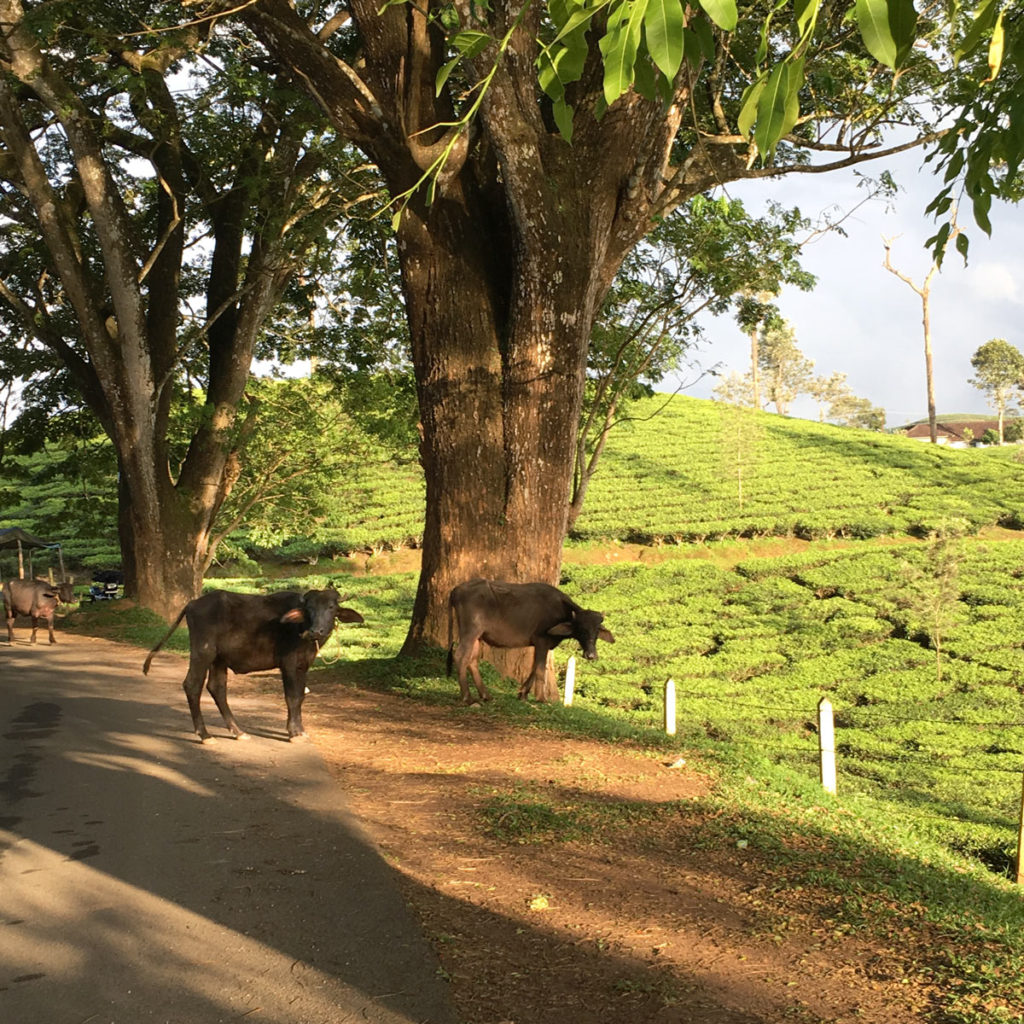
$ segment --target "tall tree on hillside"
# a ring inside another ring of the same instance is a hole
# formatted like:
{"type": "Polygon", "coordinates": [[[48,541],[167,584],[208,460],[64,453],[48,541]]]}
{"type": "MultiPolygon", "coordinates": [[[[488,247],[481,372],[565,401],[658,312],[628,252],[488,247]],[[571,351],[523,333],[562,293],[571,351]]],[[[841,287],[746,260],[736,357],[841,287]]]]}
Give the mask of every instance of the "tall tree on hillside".
{"type": "Polygon", "coordinates": [[[758,410],[762,409],[760,354],[760,338],[762,330],[781,325],[782,319],[777,307],[771,301],[778,293],[768,290],[757,290],[746,288],[741,294],[737,307],[736,317],[739,324],[750,340],[750,374],[753,407],[758,410]]]}
{"type": "Polygon", "coordinates": [[[880,431],[884,429],[886,420],[885,410],[872,404],[869,399],[856,396],[851,391],[838,396],[830,405],[828,411],[828,419],[837,424],[869,430],[880,431]]]}
{"type": "Polygon", "coordinates": [[[839,400],[851,394],[847,381],[847,374],[839,372],[835,372],[828,376],[815,376],[810,379],[807,386],[807,392],[819,407],[819,420],[824,421],[826,417],[826,410],[839,400]]]}
{"type": "MultiPolygon", "coordinates": [[[[705,5],[553,2],[384,4],[374,0],[298,7],[285,0],[259,0],[238,11],[276,57],[308,85],[340,134],[373,159],[402,211],[396,225],[420,404],[427,497],[423,566],[406,650],[446,637],[446,594],[467,576],[557,580],[574,462],[571,440],[580,418],[590,329],[623,258],[656,222],[697,194],[745,178],[845,167],[880,154],[885,132],[897,121],[926,136],[920,108],[909,102],[915,85],[940,82],[929,59],[910,51],[915,20],[896,22],[895,49],[879,58],[904,65],[895,76],[874,60],[848,22],[846,6],[812,1],[789,23],[780,22],[770,4],[739,7],[730,0],[705,5]]],[[[894,37],[888,19],[864,16],[873,47],[894,37]]]]}
{"type": "Polygon", "coordinates": [[[759,359],[767,399],[775,404],[776,410],[780,415],[787,415],[795,398],[808,391],[812,381],[813,361],[806,358],[797,346],[794,329],[786,322],[779,326],[763,331],[759,347],[759,359]]]}
{"type": "Polygon", "coordinates": [[[1006,340],[996,338],[981,345],[971,358],[971,364],[977,375],[968,382],[987,394],[989,403],[997,410],[999,444],[1004,443],[1004,417],[1016,391],[1024,388],[1024,354],[1006,340]]]}
{"type": "Polygon", "coordinates": [[[145,606],[170,615],[198,592],[215,550],[214,520],[239,475],[238,446],[252,425],[239,412],[252,361],[272,311],[338,207],[339,189],[325,185],[343,170],[308,99],[283,76],[272,74],[244,31],[204,38],[195,27],[172,32],[139,32],[180,20],[181,8],[158,3],[128,11],[112,4],[60,2],[26,11],[19,0],[0,0],[0,211],[6,226],[0,245],[0,305],[3,315],[66,368],[81,395],[115,445],[118,467],[120,541],[128,591],[145,606]],[[195,384],[204,396],[185,446],[176,447],[169,428],[176,399],[195,384]],[[204,62],[190,64],[187,83],[180,77],[181,61],[201,45],[204,62]]]}
{"type": "Polygon", "coordinates": [[[930,307],[930,295],[934,277],[940,270],[942,259],[950,243],[960,235],[960,231],[956,224],[956,211],[954,207],[950,220],[951,230],[947,234],[938,253],[934,253],[931,265],[920,285],[916,284],[912,277],[894,266],[892,262],[891,251],[893,238],[883,239],[885,254],[883,265],[887,270],[905,283],[919,296],[921,303],[926,379],[926,391],[931,444],[937,444],[937,432],[934,375],[930,307]]]}

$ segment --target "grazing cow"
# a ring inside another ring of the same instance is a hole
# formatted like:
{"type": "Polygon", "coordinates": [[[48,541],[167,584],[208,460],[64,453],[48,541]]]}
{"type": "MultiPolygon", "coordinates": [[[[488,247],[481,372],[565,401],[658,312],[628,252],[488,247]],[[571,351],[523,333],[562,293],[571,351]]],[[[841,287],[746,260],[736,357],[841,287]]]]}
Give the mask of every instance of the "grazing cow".
{"type": "Polygon", "coordinates": [[[9,644],[14,642],[13,628],[15,617],[19,615],[31,617],[32,623],[31,643],[35,643],[37,630],[40,620],[47,624],[50,644],[56,643],[53,627],[54,613],[59,603],[70,604],[75,600],[73,585],[68,581],[54,586],[43,580],[11,579],[3,583],[2,596],[6,618],[9,644]]]}
{"type": "Polygon", "coordinates": [[[153,657],[185,617],[189,631],[191,661],[183,684],[196,733],[203,742],[210,740],[199,705],[204,681],[231,733],[239,740],[247,735],[235,720],[227,701],[227,668],[239,674],[280,668],[287,708],[287,728],[289,740],[305,736],[301,715],[308,669],[337,622],[364,622],[357,611],[339,606],[340,596],[333,588],[302,593],[290,591],[258,596],[213,590],[187,604],[162,640],[150,651],[142,670],[147,674],[153,657]]]}
{"type": "Polygon", "coordinates": [[[614,643],[614,637],[602,624],[603,614],[582,608],[555,587],[545,583],[505,583],[479,579],[454,586],[449,598],[448,675],[452,670],[453,614],[457,618],[459,642],[454,654],[463,703],[473,703],[466,677],[467,666],[472,675],[481,700],[490,700],[490,695],[482,681],[478,667],[481,640],[497,648],[534,647],[533,670],[519,689],[518,697],[525,698],[536,682],[542,680],[546,669],[547,653],[567,637],[573,637],[578,641],[587,660],[596,660],[596,639],[614,643]]]}

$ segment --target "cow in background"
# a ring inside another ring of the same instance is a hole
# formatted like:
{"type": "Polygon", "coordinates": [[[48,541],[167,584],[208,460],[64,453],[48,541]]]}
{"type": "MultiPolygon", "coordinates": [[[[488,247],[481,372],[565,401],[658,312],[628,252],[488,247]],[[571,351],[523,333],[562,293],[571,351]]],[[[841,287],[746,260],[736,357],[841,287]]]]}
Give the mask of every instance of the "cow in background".
{"type": "Polygon", "coordinates": [[[239,740],[248,736],[235,720],[227,701],[227,670],[242,674],[280,668],[287,708],[287,728],[289,740],[305,737],[301,713],[308,669],[337,621],[362,623],[365,619],[356,611],[340,606],[340,595],[332,588],[305,592],[285,591],[261,596],[213,590],[187,604],[162,640],[149,652],[142,669],[147,675],[153,657],[185,618],[189,629],[190,663],[183,685],[189,704],[194,730],[203,743],[211,739],[199,707],[204,681],[231,733],[239,740]]]}
{"type": "Polygon", "coordinates": [[[564,639],[572,637],[578,641],[587,660],[597,659],[596,642],[598,638],[614,644],[614,636],[602,625],[603,614],[584,609],[555,587],[545,583],[507,583],[478,579],[454,586],[449,598],[448,662],[447,671],[451,675],[453,656],[453,617],[457,620],[459,643],[454,655],[463,703],[473,703],[466,677],[467,667],[472,676],[481,700],[490,700],[490,695],[481,678],[478,667],[481,641],[498,648],[534,647],[534,660],[531,673],[520,687],[518,696],[525,699],[536,682],[544,678],[548,653],[564,639]]]}
{"type": "Polygon", "coordinates": [[[13,626],[16,615],[30,617],[32,622],[31,643],[35,643],[38,626],[41,620],[47,624],[50,644],[56,643],[53,627],[53,620],[58,604],[72,604],[75,600],[73,585],[69,581],[55,585],[41,580],[11,579],[3,583],[2,596],[6,618],[9,644],[14,642],[13,626]]]}

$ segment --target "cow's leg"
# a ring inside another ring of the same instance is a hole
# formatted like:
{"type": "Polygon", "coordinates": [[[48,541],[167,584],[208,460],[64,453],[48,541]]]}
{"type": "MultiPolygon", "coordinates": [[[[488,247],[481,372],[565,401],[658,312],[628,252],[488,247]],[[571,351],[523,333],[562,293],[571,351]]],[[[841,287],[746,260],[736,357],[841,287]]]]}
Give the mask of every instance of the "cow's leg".
{"type": "Polygon", "coordinates": [[[478,700],[489,701],[492,697],[483,682],[479,671],[478,664],[481,646],[479,635],[471,638],[461,639],[455,654],[462,701],[466,704],[471,704],[478,698],[473,698],[466,679],[467,668],[471,674],[479,696],[478,700]]]}
{"type": "Polygon", "coordinates": [[[35,615],[31,615],[32,629],[30,639],[30,643],[35,644],[38,626],[38,617],[35,615]]]}
{"type": "Polygon", "coordinates": [[[227,666],[216,659],[210,667],[206,684],[207,688],[214,700],[226,725],[236,739],[247,739],[248,735],[237,722],[230,709],[227,698],[227,666]]]}
{"type": "Polygon", "coordinates": [[[13,644],[14,639],[13,626],[15,617],[12,610],[5,609],[8,635],[8,642],[13,644]]]}
{"type": "Polygon", "coordinates": [[[285,700],[287,709],[287,729],[289,741],[307,738],[302,721],[302,709],[306,688],[307,671],[303,669],[289,668],[282,666],[281,670],[285,700]]]}
{"type": "MultiPolygon", "coordinates": [[[[531,671],[527,678],[520,687],[518,694],[519,699],[527,699],[537,682],[544,679],[546,674],[547,656],[550,648],[543,643],[537,643],[534,647],[534,659],[531,671]]],[[[543,692],[540,688],[536,692],[543,692]]]]}
{"type": "Polygon", "coordinates": [[[53,626],[53,615],[51,614],[46,620],[48,628],[49,642],[51,645],[56,643],[53,626]]]}
{"type": "Polygon", "coordinates": [[[206,728],[200,706],[200,699],[209,666],[208,662],[198,661],[193,658],[190,663],[183,685],[192,719],[194,730],[202,742],[210,742],[213,738],[206,728]]]}

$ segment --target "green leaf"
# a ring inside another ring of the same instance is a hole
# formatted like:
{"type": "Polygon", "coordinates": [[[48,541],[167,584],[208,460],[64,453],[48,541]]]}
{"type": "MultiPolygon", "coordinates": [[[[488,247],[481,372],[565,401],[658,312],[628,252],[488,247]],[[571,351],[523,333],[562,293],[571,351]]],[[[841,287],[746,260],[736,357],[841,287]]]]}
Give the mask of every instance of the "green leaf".
{"type": "Polygon", "coordinates": [[[989,215],[992,199],[991,192],[981,192],[974,197],[972,202],[974,217],[977,224],[990,236],[992,232],[992,227],[989,215]]]}
{"type": "Polygon", "coordinates": [[[623,0],[619,7],[613,10],[609,18],[609,31],[599,42],[599,47],[604,58],[603,96],[609,106],[630,88],[633,82],[635,66],[647,4],[647,0],[623,0]]]}
{"type": "Polygon", "coordinates": [[[861,35],[868,50],[875,59],[894,70],[907,55],[913,42],[917,16],[912,0],[856,0],[855,14],[861,35]]]}
{"type": "Polygon", "coordinates": [[[704,58],[710,61],[714,60],[716,54],[713,30],[710,22],[703,18],[691,19],[690,25],[693,29],[700,45],[700,49],[704,58]]]}
{"type": "Polygon", "coordinates": [[[545,94],[555,102],[564,98],[564,88],[552,59],[549,51],[543,50],[537,58],[538,74],[538,81],[545,94]]]}
{"type": "Polygon", "coordinates": [[[735,30],[738,20],[738,13],[736,0],[699,0],[700,6],[717,26],[725,31],[731,32],[735,30]]]}
{"type": "Polygon", "coordinates": [[[1000,11],[991,38],[988,55],[988,62],[990,70],[989,76],[983,80],[983,84],[993,81],[998,75],[1003,61],[1005,42],[1005,32],[1003,24],[1003,11],[1000,11]]]}
{"type": "Polygon", "coordinates": [[[471,59],[483,52],[491,41],[491,37],[486,33],[475,31],[465,31],[456,34],[451,40],[451,45],[457,52],[457,56],[445,63],[436,76],[435,85],[435,95],[439,95],[450,75],[459,62],[465,59],[471,59]]]}
{"type": "Polygon", "coordinates": [[[647,57],[646,48],[642,47],[634,68],[634,80],[633,87],[643,98],[652,102],[658,99],[656,76],[659,76],[659,72],[653,63],[647,57]]]}
{"type": "Polygon", "coordinates": [[[565,102],[563,98],[554,102],[552,108],[553,116],[557,127],[561,136],[566,142],[571,143],[573,128],[573,110],[565,102]]]}
{"type": "Polygon", "coordinates": [[[682,62],[684,51],[684,20],[681,0],[649,0],[644,24],[647,46],[654,63],[668,79],[673,80],[682,62]]]}
{"type": "Polygon", "coordinates": [[[799,91],[804,82],[803,60],[780,63],[770,73],[759,98],[755,139],[759,151],[763,156],[773,152],[778,143],[794,126],[799,116],[799,91]]]}
{"type": "Polygon", "coordinates": [[[687,27],[683,29],[684,56],[688,64],[692,68],[697,68],[703,59],[703,54],[700,42],[695,32],[691,28],[687,27]]]}
{"type": "Polygon", "coordinates": [[[766,85],[766,79],[762,78],[747,87],[742,96],[740,113],[738,117],[738,130],[744,137],[748,136],[757,119],[758,105],[760,97],[766,85]]]}
{"type": "Polygon", "coordinates": [[[997,0],[983,0],[971,25],[964,39],[954,53],[954,60],[957,64],[964,56],[972,52],[978,45],[984,36],[988,35],[994,24],[997,12],[997,0]]]}
{"type": "Polygon", "coordinates": [[[462,61],[462,55],[458,55],[443,65],[438,71],[435,82],[435,96],[439,96],[452,71],[462,61]]]}
{"type": "Polygon", "coordinates": [[[796,0],[794,8],[795,21],[799,35],[802,37],[816,17],[821,4],[821,0],[796,0]]]}
{"type": "Polygon", "coordinates": [[[584,7],[576,7],[561,26],[557,35],[551,45],[559,42],[567,36],[575,32],[582,27],[586,28],[592,20],[599,7],[592,8],[584,7]]]}

